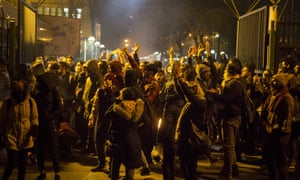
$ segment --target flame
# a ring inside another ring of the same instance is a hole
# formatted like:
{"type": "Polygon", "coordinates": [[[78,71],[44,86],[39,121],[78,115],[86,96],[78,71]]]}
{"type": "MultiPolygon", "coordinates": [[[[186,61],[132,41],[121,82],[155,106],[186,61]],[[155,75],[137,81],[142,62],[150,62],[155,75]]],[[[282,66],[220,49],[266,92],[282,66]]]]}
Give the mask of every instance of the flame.
{"type": "Polygon", "coordinates": [[[161,123],[162,119],[160,118],[158,122],[158,129],[160,129],[161,125],[161,123]]]}

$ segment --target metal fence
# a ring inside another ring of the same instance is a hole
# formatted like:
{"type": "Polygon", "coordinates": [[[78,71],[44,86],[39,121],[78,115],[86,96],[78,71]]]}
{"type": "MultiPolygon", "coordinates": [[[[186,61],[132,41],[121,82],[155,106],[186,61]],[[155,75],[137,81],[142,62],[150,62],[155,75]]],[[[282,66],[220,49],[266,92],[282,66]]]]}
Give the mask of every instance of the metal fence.
{"type": "Polygon", "coordinates": [[[276,39],[276,58],[277,64],[279,63],[280,59],[281,59],[289,55],[297,62],[300,62],[300,23],[290,22],[278,22],[277,26],[276,39]]]}

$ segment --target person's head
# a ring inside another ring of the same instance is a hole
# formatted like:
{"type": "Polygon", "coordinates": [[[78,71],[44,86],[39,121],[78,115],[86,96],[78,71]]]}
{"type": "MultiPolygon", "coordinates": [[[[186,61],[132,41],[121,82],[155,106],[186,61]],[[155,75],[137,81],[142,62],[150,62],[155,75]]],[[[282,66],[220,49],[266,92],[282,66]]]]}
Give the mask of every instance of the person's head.
{"type": "Polygon", "coordinates": [[[98,67],[101,74],[104,75],[109,71],[109,66],[107,62],[102,60],[101,59],[98,63],[98,67]]]}
{"type": "Polygon", "coordinates": [[[185,80],[190,82],[195,80],[197,74],[196,73],[194,69],[190,68],[190,69],[185,70],[183,74],[183,76],[185,80]]]}
{"type": "Polygon", "coordinates": [[[125,81],[125,87],[131,87],[129,86],[139,85],[141,82],[142,76],[140,72],[141,71],[139,71],[135,69],[127,69],[125,72],[124,83],[125,81]]]}
{"type": "Polygon", "coordinates": [[[27,80],[20,79],[16,79],[12,81],[11,86],[11,97],[15,99],[17,102],[21,102],[25,100],[28,94],[28,82],[25,81],[27,80]]]}
{"type": "Polygon", "coordinates": [[[67,62],[63,61],[60,61],[59,64],[59,73],[63,76],[65,76],[70,70],[70,66],[67,62]]]}
{"type": "Polygon", "coordinates": [[[167,77],[174,78],[181,76],[181,64],[177,61],[172,62],[174,63],[169,64],[166,68],[166,74],[169,76],[167,77]]]}
{"type": "Polygon", "coordinates": [[[122,74],[123,72],[123,67],[120,61],[118,60],[113,60],[109,62],[109,68],[112,73],[117,74],[122,74]]]}
{"type": "Polygon", "coordinates": [[[209,80],[211,75],[211,71],[210,67],[206,66],[208,65],[202,64],[197,64],[195,68],[199,78],[204,81],[205,81],[209,80]]]}
{"type": "Polygon", "coordinates": [[[265,69],[262,74],[262,79],[271,80],[271,78],[273,74],[271,70],[269,69],[265,69]]]}
{"type": "Polygon", "coordinates": [[[294,67],[294,72],[296,75],[300,73],[300,63],[297,63],[294,67]]]}
{"type": "Polygon", "coordinates": [[[282,68],[283,72],[288,73],[292,72],[294,67],[295,63],[292,57],[291,56],[287,56],[287,57],[281,59],[280,62],[280,68],[282,68]]]}
{"type": "Polygon", "coordinates": [[[59,62],[54,61],[50,61],[52,62],[49,62],[47,67],[47,71],[51,71],[56,73],[57,75],[59,73],[60,67],[58,63],[59,62]]]}
{"type": "Polygon", "coordinates": [[[45,68],[43,63],[37,61],[33,63],[32,63],[30,68],[32,73],[33,73],[34,76],[38,76],[44,73],[45,72],[45,68]]]}
{"type": "Polygon", "coordinates": [[[67,56],[66,55],[65,60],[69,65],[71,67],[75,66],[74,65],[74,58],[73,57],[69,55],[70,56],[67,56]]]}
{"type": "Polygon", "coordinates": [[[164,81],[165,80],[165,76],[164,71],[160,69],[161,70],[157,70],[159,71],[154,75],[154,79],[158,82],[159,82],[159,83],[164,81]]]}
{"type": "Polygon", "coordinates": [[[92,60],[88,60],[86,66],[86,70],[88,74],[88,76],[97,76],[99,72],[97,60],[91,59],[92,60]]]}
{"type": "Polygon", "coordinates": [[[80,73],[84,71],[84,66],[83,68],[84,62],[82,61],[78,61],[75,66],[75,73],[80,73]]]}
{"type": "Polygon", "coordinates": [[[110,72],[109,72],[105,74],[103,80],[104,78],[104,87],[107,88],[112,88],[114,85],[116,88],[120,88],[118,86],[118,82],[116,78],[116,75],[110,72]]]}
{"type": "Polygon", "coordinates": [[[283,74],[276,74],[272,76],[271,83],[271,90],[274,94],[282,90],[287,90],[288,88],[288,83],[291,77],[292,76],[286,73],[281,73],[283,74]]]}
{"type": "Polygon", "coordinates": [[[150,63],[146,61],[144,61],[140,63],[139,67],[144,74],[144,72],[145,70],[147,65],[150,63]]]}
{"type": "Polygon", "coordinates": [[[227,64],[228,60],[227,56],[225,56],[227,55],[223,53],[222,55],[221,53],[220,59],[220,63],[225,64],[227,64]]]}
{"type": "Polygon", "coordinates": [[[255,74],[255,70],[256,66],[254,63],[246,63],[243,67],[241,71],[241,76],[247,78],[249,77],[250,78],[255,74]]]}
{"type": "Polygon", "coordinates": [[[236,58],[233,58],[229,60],[226,66],[224,73],[224,79],[231,79],[229,78],[234,76],[235,76],[235,77],[240,75],[241,73],[241,69],[242,67],[241,62],[240,60],[236,58]]]}

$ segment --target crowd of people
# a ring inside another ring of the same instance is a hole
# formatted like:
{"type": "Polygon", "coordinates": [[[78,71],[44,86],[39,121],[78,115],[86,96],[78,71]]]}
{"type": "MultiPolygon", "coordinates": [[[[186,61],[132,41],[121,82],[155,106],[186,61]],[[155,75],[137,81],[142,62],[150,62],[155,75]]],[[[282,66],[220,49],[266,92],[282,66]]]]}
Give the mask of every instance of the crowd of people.
{"type": "Polygon", "coordinates": [[[282,59],[276,74],[266,68],[261,74],[255,73],[255,64],[244,64],[237,58],[228,58],[223,54],[218,62],[208,54],[204,55],[202,46],[190,48],[186,57],[182,57],[179,61],[174,60],[174,48],[169,49],[169,64],[163,68],[161,61],[148,62],[139,60],[138,53],[139,47],[136,43],[131,53],[126,49],[118,49],[104,59],[92,59],[85,62],[76,61],[70,56],[58,59],[49,59],[37,58],[28,66],[24,64],[19,65],[15,73],[9,76],[3,59],[1,63],[1,80],[0,132],[3,139],[9,161],[7,162],[2,179],[9,179],[14,167],[18,165],[18,179],[25,179],[26,162],[29,152],[36,155],[38,168],[40,172],[38,179],[46,179],[45,152],[48,152],[52,160],[55,179],[60,179],[60,157],[70,156],[75,149],[88,154],[93,153],[97,154],[98,164],[91,172],[105,172],[114,180],[118,180],[121,163],[126,167],[126,180],[134,180],[135,169],[140,168],[141,175],[150,175],[153,162],[152,152],[155,145],[162,146],[162,173],[165,180],[175,180],[175,156],[179,157],[180,165],[184,178],[188,180],[197,180],[197,161],[199,156],[204,156],[212,163],[219,160],[211,154],[211,147],[196,149],[190,143],[191,122],[206,134],[212,144],[223,144],[224,164],[220,174],[220,179],[231,179],[240,175],[237,162],[243,158],[243,154],[262,154],[261,165],[267,168],[270,179],[288,180],[288,166],[296,160],[295,177],[300,179],[300,150],[299,146],[300,130],[300,65],[290,57],[282,59]],[[246,121],[242,118],[244,100],[244,96],[249,96],[255,107],[254,119],[246,121]]]}

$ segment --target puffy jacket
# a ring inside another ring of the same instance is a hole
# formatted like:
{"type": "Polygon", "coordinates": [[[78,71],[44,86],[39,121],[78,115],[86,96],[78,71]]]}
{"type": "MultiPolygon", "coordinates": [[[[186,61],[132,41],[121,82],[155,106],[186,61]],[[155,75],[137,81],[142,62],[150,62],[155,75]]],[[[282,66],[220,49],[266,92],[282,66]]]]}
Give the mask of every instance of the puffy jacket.
{"type": "Polygon", "coordinates": [[[18,150],[27,149],[32,148],[34,144],[33,140],[34,130],[38,125],[38,112],[36,103],[33,98],[27,97],[23,102],[19,103],[13,99],[9,99],[5,100],[0,108],[0,117],[4,120],[8,120],[2,124],[5,125],[4,131],[4,135],[5,145],[7,149],[18,150]]]}

